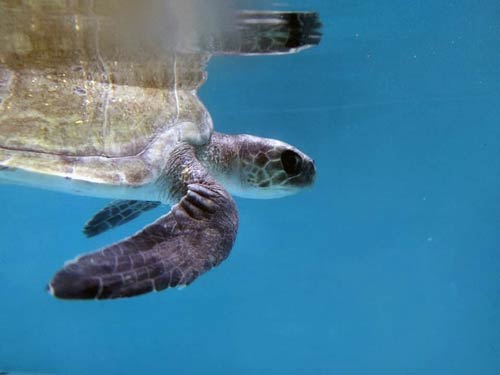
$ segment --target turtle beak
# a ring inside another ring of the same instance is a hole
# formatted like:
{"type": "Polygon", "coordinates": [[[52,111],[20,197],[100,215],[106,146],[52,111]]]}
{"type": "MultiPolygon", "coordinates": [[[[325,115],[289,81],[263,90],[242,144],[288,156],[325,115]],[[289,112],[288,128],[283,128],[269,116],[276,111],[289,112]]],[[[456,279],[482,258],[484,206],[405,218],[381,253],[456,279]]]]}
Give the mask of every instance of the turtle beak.
{"type": "Polygon", "coordinates": [[[315,164],[313,159],[307,158],[309,159],[305,160],[305,164],[303,168],[304,182],[305,182],[304,186],[311,186],[314,184],[316,176],[316,171],[315,164]]]}

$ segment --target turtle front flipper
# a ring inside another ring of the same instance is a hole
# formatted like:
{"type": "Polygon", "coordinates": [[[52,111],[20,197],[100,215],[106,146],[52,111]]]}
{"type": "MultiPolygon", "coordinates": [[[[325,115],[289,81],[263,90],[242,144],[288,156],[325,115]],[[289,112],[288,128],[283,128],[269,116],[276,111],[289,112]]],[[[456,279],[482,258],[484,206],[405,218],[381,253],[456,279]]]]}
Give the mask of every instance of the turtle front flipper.
{"type": "Polygon", "coordinates": [[[108,204],[94,215],[85,225],[83,231],[87,237],[92,237],[113,228],[124,224],[136,218],[141,214],[157,207],[161,204],[161,202],[151,201],[129,200],[115,200],[108,204]]]}
{"type": "Polygon", "coordinates": [[[238,221],[237,209],[234,202],[227,192],[218,184],[208,185],[197,183],[188,185],[187,193],[169,213],[131,237],[94,253],[84,255],[69,263],[55,275],[49,286],[50,292],[56,297],[66,299],[106,299],[128,297],[172,287],[189,284],[203,273],[216,266],[228,256],[236,236],[238,221]]]}
{"type": "Polygon", "coordinates": [[[321,37],[321,23],[318,14],[313,12],[290,12],[268,11],[238,11],[233,25],[223,31],[221,35],[207,35],[202,43],[214,54],[242,54],[247,55],[258,54],[283,54],[297,52],[305,48],[319,44],[321,37]]]}
{"type": "Polygon", "coordinates": [[[228,255],[234,243],[238,226],[238,215],[235,203],[227,191],[206,172],[195,157],[191,146],[182,146],[173,152],[165,171],[166,176],[175,181],[170,191],[171,198],[179,200],[169,213],[130,237],[96,252],[84,255],[65,265],[54,277],[50,283],[49,290],[55,297],[66,299],[106,299],[128,297],[177,286],[188,285],[200,275],[221,263],[228,255]]]}

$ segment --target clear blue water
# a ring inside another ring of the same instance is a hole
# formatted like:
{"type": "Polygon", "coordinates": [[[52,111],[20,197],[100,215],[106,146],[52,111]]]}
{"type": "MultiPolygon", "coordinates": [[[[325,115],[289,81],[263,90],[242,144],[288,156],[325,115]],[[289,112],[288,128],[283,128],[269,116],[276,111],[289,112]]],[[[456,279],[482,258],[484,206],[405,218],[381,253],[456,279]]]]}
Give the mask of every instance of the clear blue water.
{"type": "MultiPolygon", "coordinates": [[[[322,45],[296,56],[215,58],[209,67],[210,79],[201,92],[219,131],[253,134],[287,140],[315,158],[319,175],[314,189],[294,197],[271,201],[237,200],[241,223],[238,239],[229,259],[182,291],[171,290],[134,299],[106,302],[66,302],[53,299],[44,292],[44,285],[66,260],[119,239],[152,221],[162,210],[157,210],[121,228],[87,241],[81,233],[82,224],[107,202],[102,200],[10,186],[0,186],[2,216],[0,228],[0,369],[76,375],[105,374],[345,374],[411,374],[498,375],[500,371],[500,202],[498,194],[500,183],[500,4],[497,0],[397,1],[344,1],[316,0],[307,2],[307,9],[320,11],[324,25],[322,45]]],[[[303,9],[305,5],[297,0],[290,5],[303,9]]]]}

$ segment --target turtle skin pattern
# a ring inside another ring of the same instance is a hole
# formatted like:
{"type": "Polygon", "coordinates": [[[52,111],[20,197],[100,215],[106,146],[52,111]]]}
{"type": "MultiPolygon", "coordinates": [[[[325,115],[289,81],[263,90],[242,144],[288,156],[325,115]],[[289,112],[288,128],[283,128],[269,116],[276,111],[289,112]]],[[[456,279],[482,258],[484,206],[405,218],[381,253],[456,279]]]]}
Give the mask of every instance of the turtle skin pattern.
{"type": "Polygon", "coordinates": [[[55,275],[49,286],[51,293],[57,297],[67,299],[106,299],[128,297],[177,286],[188,285],[200,275],[221,263],[229,254],[235,240],[238,226],[238,215],[235,203],[227,191],[205,172],[191,151],[191,160],[186,168],[186,157],[181,158],[183,162],[179,165],[184,167],[181,171],[183,184],[178,188],[185,191],[184,195],[169,213],[129,238],[90,254],[84,255],[69,263],[55,275]]]}

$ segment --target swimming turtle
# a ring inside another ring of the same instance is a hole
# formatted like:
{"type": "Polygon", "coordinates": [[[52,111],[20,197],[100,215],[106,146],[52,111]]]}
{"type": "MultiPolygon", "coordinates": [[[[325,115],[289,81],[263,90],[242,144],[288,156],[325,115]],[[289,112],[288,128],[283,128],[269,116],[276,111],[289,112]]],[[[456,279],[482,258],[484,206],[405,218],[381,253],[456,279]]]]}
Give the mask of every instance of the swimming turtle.
{"type": "Polygon", "coordinates": [[[85,235],[92,236],[124,223],[161,204],[171,205],[171,211],[130,237],[67,263],[51,280],[48,287],[51,294],[62,299],[107,299],[133,296],[170,287],[187,285],[227,257],[233,245],[238,227],[238,213],[231,195],[256,198],[273,198],[294,193],[312,184],[315,174],[314,161],[298,149],[281,141],[245,135],[230,135],[213,132],[212,119],[195,92],[206,79],[205,65],[212,54],[278,54],[296,52],[320,41],[320,23],[316,13],[248,11],[232,12],[232,21],[218,29],[184,27],[186,23],[197,25],[192,9],[184,12],[187,2],[157,2],[149,7],[147,17],[138,16],[136,10],[115,12],[116,2],[110,0],[69,2],[0,0],[0,180],[15,183],[86,195],[116,199],[91,218],[84,228],[85,235]],[[174,28],[155,23],[154,14],[161,14],[160,21],[173,20],[174,28]],[[172,33],[176,38],[166,38],[164,32],[172,33]]]}

